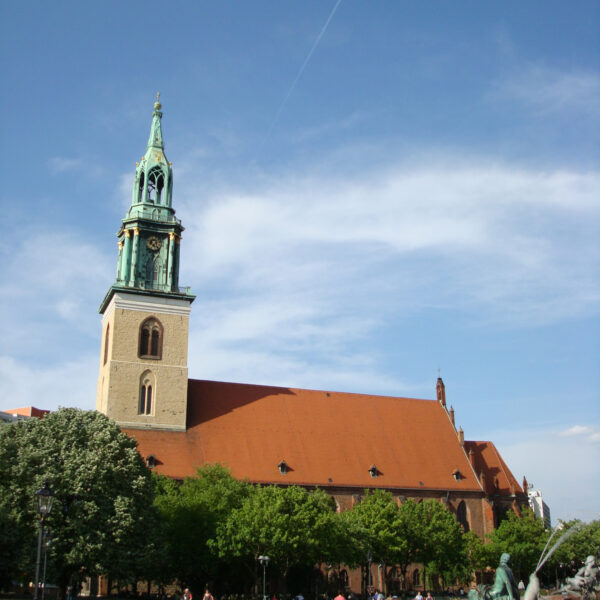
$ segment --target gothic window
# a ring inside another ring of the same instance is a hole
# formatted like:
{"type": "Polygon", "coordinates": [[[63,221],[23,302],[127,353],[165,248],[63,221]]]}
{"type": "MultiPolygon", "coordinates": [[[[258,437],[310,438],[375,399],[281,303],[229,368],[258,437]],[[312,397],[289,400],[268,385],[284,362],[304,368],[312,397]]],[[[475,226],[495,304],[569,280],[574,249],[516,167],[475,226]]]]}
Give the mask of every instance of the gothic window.
{"type": "Polygon", "coordinates": [[[143,415],[149,415],[153,414],[153,410],[155,398],[154,389],[155,391],[154,378],[150,370],[143,373],[140,382],[140,388],[139,397],[138,414],[143,415]]]}
{"type": "Polygon", "coordinates": [[[461,501],[457,508],[456,516],[457,520],[461,525],[465,533],[469,531],[470,527],[467,514],[467,508],[465,502],[461,501]]]}
{"type": "Polygon", "coordinates": [[[110,326],[108,323],[106,330],[104,344],[104,353],[103,364],[107,364],[108,355],[109,335],[110,330],[110,326]]]}
{"type": "Polygon", "coordinates": [[[146,265],[146,275],[145,279],[146,287],[151,288],[155,287],[160,284],[163,283],[162,262],[159,256],[149,256],[146,265]]]}
{"type": "Polygon", "coordinates": [[[142,197],[144,186],[144,174],[143,170],[140,174],[138,192],[138,202],[142,202],[142,197]]]}
{"type": "Polygon", "coordinates": [[[163,330],[162,326],[158,320],[151,317],[143,322],[140,328],[139,345],[139,357],[141,358],[160,359],[162,355],[162,338],[163,330]]]}
{"type": "Polygon", "coordinates": [[[413,580],[413,586],[417,587],[421,585],[421,577],[419,569],[415,569],[412,576],[413,580]]]}
{"type": "Polygon", "coordinates": [[[164,175],[161,169],[155,166],[148,175],[147,186],[148,196],[148,200],[152,202],[156,201],[157,204],[160,204],[161,200],[162,191],[164,187],[164,175]]]}

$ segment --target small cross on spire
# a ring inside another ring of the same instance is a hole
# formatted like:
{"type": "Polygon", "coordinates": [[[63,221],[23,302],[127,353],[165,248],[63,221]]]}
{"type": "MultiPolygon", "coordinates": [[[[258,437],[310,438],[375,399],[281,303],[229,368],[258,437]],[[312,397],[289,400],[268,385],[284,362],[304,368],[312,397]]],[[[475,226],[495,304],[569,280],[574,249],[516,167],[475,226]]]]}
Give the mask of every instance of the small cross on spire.
{"type": "Polygon", "coordinates": [[[154,103],[154,107],[156,110],[160,110],[161,109],[160,96],[160,92],[157,91],[156,98],[156,102],[154,103]]]}

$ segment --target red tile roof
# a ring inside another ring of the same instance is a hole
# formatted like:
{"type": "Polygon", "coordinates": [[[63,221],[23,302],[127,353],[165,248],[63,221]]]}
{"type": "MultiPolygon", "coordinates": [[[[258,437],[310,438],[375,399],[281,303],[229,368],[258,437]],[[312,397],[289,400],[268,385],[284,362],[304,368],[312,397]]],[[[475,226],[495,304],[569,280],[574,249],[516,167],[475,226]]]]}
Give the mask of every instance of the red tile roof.
{"type": "Polygon", "coordinates": [[[445,409],[436,401],[195,380],[189,380],[187,432],[173,432],[127,428],[127,433],[136,438],[141,456],[155,456],[158,472],[177,478],[193,475],[197,465],[217,462],[228,465],[235,477],[261,482],[325,486],[482,491],[445,409]],[[287,475],[279,472],[278,464],[283,461],[288,465],[287,475]],[[374,465],[380,476],[372,478],[368,470],[374,465]],[[452,474],[458,469],[463,476],[457,480],[452,474]]]}
{"type": "Polygon", "coordinates": [[[490,495],[498,494],[503,495],[523,494],[523,490],[504,461],[493,443],[489,441],[465,441],[465,448],[466,452],[473,451],[474,467],[477,474],[483,473],[485,477],[484,486],[486,493],[490,495]]]}

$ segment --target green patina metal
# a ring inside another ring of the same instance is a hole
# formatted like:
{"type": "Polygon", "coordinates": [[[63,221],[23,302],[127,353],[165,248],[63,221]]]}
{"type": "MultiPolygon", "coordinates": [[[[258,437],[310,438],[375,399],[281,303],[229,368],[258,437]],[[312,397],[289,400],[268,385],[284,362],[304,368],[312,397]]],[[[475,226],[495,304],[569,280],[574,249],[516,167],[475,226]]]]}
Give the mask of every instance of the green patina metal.
{"type": "Polygon", "coordinates": [[[180,238],[184,229],[180,220],[176,219],[172,203],[173,176],[172,167],[165,156],[161,122],[162,116],[161,105],[157,94],[146,152],[136,167],[130,207],[117,234],[119,241],[119,252],[115,284],[109,290],[100,307],[100,312],[103,312],[115,291],[122,290],[148,295],[175,296],[192,301],[196,297],[189,293],[189,288],[179,288],[180,238]]]}

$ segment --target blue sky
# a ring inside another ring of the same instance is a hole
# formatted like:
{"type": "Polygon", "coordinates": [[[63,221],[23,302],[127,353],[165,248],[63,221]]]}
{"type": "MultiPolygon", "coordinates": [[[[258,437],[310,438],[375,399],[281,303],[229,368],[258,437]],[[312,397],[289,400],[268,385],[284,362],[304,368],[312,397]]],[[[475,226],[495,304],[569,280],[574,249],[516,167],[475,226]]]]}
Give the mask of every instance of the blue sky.
{"type": "Polygon", "coordinates": [[[526,475],[550,505],[553,518],[598,518],[600,490],[600,142],[600,5],[596,2],[388,2],[278,1],[266,2],[7,2],[0,4],[2,141],[0,202],[7,227],[0,243],[3,349],[0,355],[0,409],[21,405],[94,407],[100,340],[99,304],[115,275],[116,233],[128,205],[135,164],[144,153],[155,93],[160,89],[167,157],[174,163],[174,205],[185,226],[181,282],[198,294],[192,312],[189,373],[196,378],[432,398],[439,367],[466,439],[493,439],[518,479],[526,475]]]}

